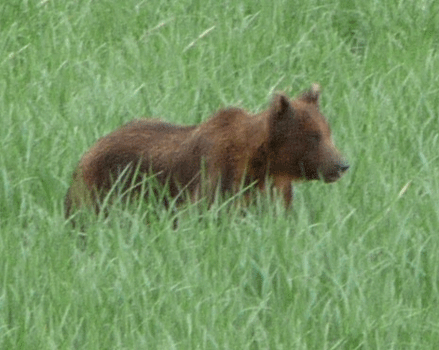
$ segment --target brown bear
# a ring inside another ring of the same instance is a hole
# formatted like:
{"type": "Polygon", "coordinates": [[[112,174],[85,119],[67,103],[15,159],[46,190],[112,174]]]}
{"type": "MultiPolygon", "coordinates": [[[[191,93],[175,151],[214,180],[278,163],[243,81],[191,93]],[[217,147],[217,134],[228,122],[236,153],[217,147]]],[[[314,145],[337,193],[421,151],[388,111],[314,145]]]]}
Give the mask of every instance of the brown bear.
{"type": "MultiPolygon", "coordinates": [[[[73,176],[73,182],[65,198],[66,217],[70,216],[73,210],[83,207],[91,207],[98,212],[102,202],[115,183],[123,184],[123,191],[131,193],[140,193],[141,185],[146,176],[154,175],[160,185],[168,187],[169,197],[184,198],[186,193],[193,200],[208,196],[211,200],[215,193],[235,193],[244,186],[248,186],[250,193],[255,187],[263,191],[268,179],[282,195],[287,208],[292,203],[292,181],[322,179],[326,182],[337,181],[349,167],[333,144],[330,128],[319,107],[319,86],[315,83],[310,90],[303,93],[293,101],[283,94],[275,95],[267,111],[254,115],[242,109],[232,107],[218,111],[214,116],[199,125],[180,126],[152,119],[140,119],[132,121],[99,140],[81,159],[73,176]]],[[[143,195],[148,196],[148,191],[142,191],[143,195]]]]}

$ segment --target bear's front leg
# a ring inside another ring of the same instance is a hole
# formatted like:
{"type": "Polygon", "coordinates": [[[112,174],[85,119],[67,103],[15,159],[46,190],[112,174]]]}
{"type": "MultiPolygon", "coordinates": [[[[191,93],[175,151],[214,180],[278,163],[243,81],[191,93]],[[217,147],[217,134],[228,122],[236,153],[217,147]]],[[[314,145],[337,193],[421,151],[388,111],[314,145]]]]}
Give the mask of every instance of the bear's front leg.
{"type": "Polygon", "coordinates": [[[274,179],[274,187],[276,188],[277,192],[282,194],[284,199],[284,204],[287,209],[291,207],[292,205],[293,197],[293,193],[292,180],[290,176],[276,176],[274,179]]]}

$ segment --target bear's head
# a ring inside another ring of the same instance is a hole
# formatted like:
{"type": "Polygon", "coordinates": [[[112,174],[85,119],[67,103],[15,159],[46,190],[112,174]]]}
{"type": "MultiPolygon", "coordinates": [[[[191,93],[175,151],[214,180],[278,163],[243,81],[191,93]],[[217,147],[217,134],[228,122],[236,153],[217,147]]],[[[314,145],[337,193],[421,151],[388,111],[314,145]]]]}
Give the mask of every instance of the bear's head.
{"type": "Polygon", "coordinates": [[[274,98],[269,111],[269,138],[268,143],[270,167],[271,173],[288,175],[295,179],[304,179],[309,180],[322,179],[326,182],[333,182],[339,179],[349,167],[334,144],[331,135],[331,130],[326,119],[320,112],[319,103],[320,89],[318,85],[314,84],[309,91],[304,92],[300,97],[292,101],[287,96],[280,94],[274,98]]]}

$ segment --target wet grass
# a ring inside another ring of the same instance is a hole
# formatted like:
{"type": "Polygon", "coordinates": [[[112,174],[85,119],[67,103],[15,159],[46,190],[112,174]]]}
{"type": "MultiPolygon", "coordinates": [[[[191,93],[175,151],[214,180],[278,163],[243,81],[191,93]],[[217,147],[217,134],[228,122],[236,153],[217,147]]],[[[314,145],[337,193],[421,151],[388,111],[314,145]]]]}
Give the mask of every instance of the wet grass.
{"type": "Polygon", "coordinates": [[[439,265],[437,228],[439,224],[438,96],[439,76],[439,5],[433,1],[364,3],[309,1],[248,2],[180,1],[81,1],[6,2],[0,5],[0,108],[1,112],[0,145],[0,347],[6,349],[134,349],[429,349],[439,344],[439,265]],[[238,105],[254,112],[266,107],[274,91],[282,90],[293,96],[317,81],[323,86],[321,106],[330,121],[337,144],[351,163],[351,170],[336,184],[309,183],[297,185],[294,209],[286,214],[280,202],[261,197],[257,204],[237,211],[222,202],[207,210],[188,205],[171,214],[152,203],[138,203],[129,208],[116,207],[112,216],[90,220],[85,244],[63,217],[62,203],[73,170],[81,155],[101,136],[137,116],[158,116],[168,121],[185,124],[198,123],[222,106],[238,105]]]}

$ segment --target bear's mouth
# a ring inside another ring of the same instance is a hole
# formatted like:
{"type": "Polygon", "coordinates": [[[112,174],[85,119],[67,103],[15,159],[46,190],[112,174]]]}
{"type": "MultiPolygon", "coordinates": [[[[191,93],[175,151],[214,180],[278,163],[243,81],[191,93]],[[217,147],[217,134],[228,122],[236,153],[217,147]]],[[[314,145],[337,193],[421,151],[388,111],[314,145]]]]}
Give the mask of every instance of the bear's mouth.
{"type": "Polygon", "coordinates": [[[325,174],[324,172],[322,175],[322,177],[325,183],[330,183],[335,182],[340,179],[347,170],[350,167],[347,165],[337,165],[333,170],[325,174]]]}
{"type": "Polygon", "coordinates": [[[307,180],[321,180],[325,182],[325,183],[329,183],[336,182],[342,176],[341,172],[337,170],[333,170],[329,172],[325,172],[321,170],[320,170],[309,172],[305,172],[304,177],[307,180]]]}
{"type": "Polygon", "coordinates": [[[341,178],[342,175],[338,170],[336,174],[332,174],[324,176],[322,176],[324,182],[327,183],[331,183],[335,182],[341,178]]]}
{"type": "Polygon", "coordinates": [[[335,182],[340,179],[349,167],[348,165],[338,164],[326,170],[321,168],[316,170],[309,169],[305,168],[302,162],[301,166],[303,177],[307,180],[321,180],[327,183],[331,183],[335,182]]]}

